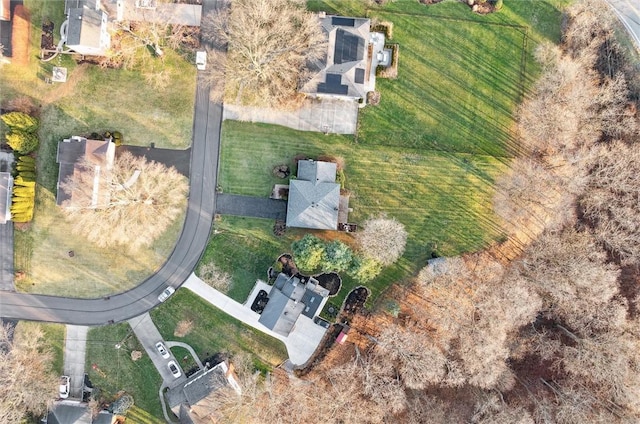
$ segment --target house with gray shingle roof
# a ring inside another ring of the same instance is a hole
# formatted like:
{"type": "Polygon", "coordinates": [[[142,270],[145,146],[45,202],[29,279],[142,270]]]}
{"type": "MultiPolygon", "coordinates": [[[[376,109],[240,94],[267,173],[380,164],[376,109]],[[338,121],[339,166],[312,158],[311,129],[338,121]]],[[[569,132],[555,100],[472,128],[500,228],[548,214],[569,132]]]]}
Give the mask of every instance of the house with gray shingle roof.
{"type": "Polygon", "coordinates": [[[71,50],[83,55],[104,56],[110,47],[110,35],[108,31],[108,15],[101,7],[99,0],[65,0],[65,12],[67,19],[61,26],[62,35],[65,40],[65,45],[71,50]]]}
{"type": "Polygon", "coordinates": [[[259,322],[280,335],[288,336],[302,314],[311,320],[315,317],[328,297],[329,291],[319,285],[317,281],[311,277],[304,285],[299,278],[280,273],[277,277],[268,296],[268,301],[259,318],[259,322]]]}
{"type": "Polygon", "coordinates": [[[212,408],[215,404],[215,400],[211,400],[211,395],[224,387],[229,386],[239,394],[241,393],[241,388],[238,382],[232,365],[226,361],[222,361],[211,368],[207,367],[190,376],[186,382],[171,388],[167,391],[166,396],[167,402],[170,408],[179,418],[181,423],[187,423],[200,422],[205,419],[212,420],[211,414],[212,408]]]}
{"type": "Polygon", "coordinates": [[[338,226],[338,215],[340,204],[340,186],[336,181],[336,163],[308,160],[299,160],[297,178],[290,180],[286,223],[287,227],[294,227],[315,229],[336,230],[338,226]]]}
{"type": "Polygon", "coordinates": [[[316,97],[337,97],[351,99],[365,100],[368,92],[375,90],[375,74],[379,59],[377,53],[384,45],[384,34],[374,32],[370,32],[370,18],[345,17],[322,14],[319,17],[321,28],[327,39],[327,50],[324,56],[318,60],[308,64],[309,69],[316,74],[301,87],[300,92],[316,97]]]}

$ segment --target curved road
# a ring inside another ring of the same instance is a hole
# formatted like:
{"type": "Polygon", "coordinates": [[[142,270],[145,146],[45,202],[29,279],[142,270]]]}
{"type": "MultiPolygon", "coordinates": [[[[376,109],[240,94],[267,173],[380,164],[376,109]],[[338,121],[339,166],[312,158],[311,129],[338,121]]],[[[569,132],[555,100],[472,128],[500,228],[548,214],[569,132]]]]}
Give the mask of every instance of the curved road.
{"type": "MultiPolygon", "coordinates": [[[[107,298],[91,299],[79,299],[10,292],[0,292],[0,317],[81,325],[99,325],[123,321],[141,314],[151,309],[159,303],[157,297],[167,285],[177,288],[187,279],[194,269],[206,246],[211,229],[215,208],[215,191],[217,179],[218,159],[222,117],[222,105],[209,100],[209,85],[198,75],[191,156],[190,191],[185,222],[179,239],[173,251],[163,266],[154,274],[133,289],[107,298]]],[[[216,7],[216,1],[205,1],[207,8],[216,7]]]]}
{"type": "Polygon", "coordinates": [[[640,49],[640,0],[606,0],[611,6],[614,11],[629,33],[637,48],[640,49]]]}

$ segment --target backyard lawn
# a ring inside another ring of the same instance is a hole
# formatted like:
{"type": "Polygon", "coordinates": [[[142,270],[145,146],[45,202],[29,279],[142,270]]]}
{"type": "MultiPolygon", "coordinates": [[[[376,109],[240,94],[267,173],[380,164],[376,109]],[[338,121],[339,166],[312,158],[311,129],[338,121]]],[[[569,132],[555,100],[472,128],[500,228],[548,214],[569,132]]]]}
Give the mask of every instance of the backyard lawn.
{"type": "Polygon", "coordinates": [[[101,249],[72,234],[55,204],[58,167],[56,160],[57,143],[65,137],[115,130],[122,132],[125,144],[183,149],[190,145],[192,128],[195,86],[195,68],[191,62],[168,49],[162,58],[147,58],[138,70],[103,69],[87,63],[78,66],[69,55],[60,55],[50,62],[41,62],[38,58],[42,18],[50,18],[55,24],[54,34],[58,40],[58,29],[64,18],[63,2],[24,1],[30,12],[32,25],[30,63],[23,67],[5,65],[0,73],[0,100],[4,101],[23,96],[31,98],[33,103],[40,106],[40,147],[37,153],[37,187],[35,216],[30,226],[15,231],[15,267],[18,272],[17,287],[20,291],[81,297],[95,297],[126,290],[136,285],[160,266],[172,250],[181,229],[184,216],[179,217],[166,234],[149,249],[134,254],[122,249],[101,249]],[[51,75],[52,66],[64,66],[70,73],[66,83],[46,84],[44,78],[51,75]],[[171,81],[164,87],[155,87],[143,75],[164,73],[171,81]]]}

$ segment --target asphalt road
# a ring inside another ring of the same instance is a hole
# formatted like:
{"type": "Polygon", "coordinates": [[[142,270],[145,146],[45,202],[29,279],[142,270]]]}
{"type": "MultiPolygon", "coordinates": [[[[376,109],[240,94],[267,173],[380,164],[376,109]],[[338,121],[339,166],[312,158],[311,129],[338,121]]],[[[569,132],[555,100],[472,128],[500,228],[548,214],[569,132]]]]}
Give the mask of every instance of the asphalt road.
{"type": "Polygon", "coordinates": [[[635,44],[636,48],[640,49],[640,0],[606,0],[612,7],[614,11],[629,33],[635,44]]]}
{"type": "MultiPolygon", "coordinates": [[[[215,189],[217,181],[218,159],[222,119],[222,105],[209,100],[209,88],[199,73],[196,94],[193,133],[190,164],[190,188],[187,213],[181,235],[173,251],[163,266],[154,274],[129,291],[105,298],[93,299],[79,299],[10,292],[0,292],[0,317],[19,319],[80,325],[100,325],[124,321],[142,314],[159,304],[157,296],[169,285],[177,288],[187,279],[194,269],[206,246],[211,229],[215,208],[215,189]]],[[[203,12],[218,5],[215,0],[205,0],[203,12]]]]}

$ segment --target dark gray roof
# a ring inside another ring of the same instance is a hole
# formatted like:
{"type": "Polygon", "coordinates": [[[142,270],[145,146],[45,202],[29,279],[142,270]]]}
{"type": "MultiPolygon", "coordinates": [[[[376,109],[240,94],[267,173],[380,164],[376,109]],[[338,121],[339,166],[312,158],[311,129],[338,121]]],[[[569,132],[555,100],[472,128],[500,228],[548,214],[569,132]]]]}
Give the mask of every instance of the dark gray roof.
{"type": "Polygon", "coordinates": [[[100,411],[96,418],[92,421],[92,424],[111,424],[113,419],[113,414],[110,413],[106,411],[100,411]]]}
{"type": "Polygon", "coordinates": [[[326,74],[326,81],[318,84],[317,88],[317,92],[322,93],[332,94],[347,95],[349,89],[348,85],[342,84],[342,76],[338,74],[326,74]]]}
{"type": "Polygon", "coordinates": [[[9,172],[0,172],[0,224],[4,224],[9,217],[6,212],[10,206],[11,202],[11,188],[13,180],[9,172]]]}
{"type": "Polygon", "coordinates": [[[355,98],[362,98],[366,95],[366,91],[370,89],[366,84],[366,70],[370,59],[367,48],[370,36],[370,20],[365,18],[354,18],[334,16],[327,16],[320,19],[320,25],[328,40],[326,55],[308,65],[310,71],[314,72],[315,76],[305,82],[300,91],[304,93],[315,94],[325,94],[355,98]]]}
{"type": "Polygon", "coordinates": [[[290,180],[286,225],[292,227],[336,230],[337,226],[340,194],[340,185],[335,183],[336,171],[336,164],[327,162],[315,161],[298,161],[298,180],[290,180]]]}
{"type": "Polygon", "coordinates": [[[343,26],[354,27],[355,25],[355,18],[349,18],[337,16],[333,16],[332,18],[331,16],[331,24],[334,26],[343,26]]]}
{"type": "Polygon", "coordinates": [[[56,204],[61,205],[71,198],[71,193],[61,188],[60,184],[64,182],[74,174],[75,165],[80,159],[84,157],[86,149],[86,139],[82,138],[80,139],[72,138],[59,141],[57,153],[57,162],[59,163],[58,186],[56,197],[56,204]]]}
{"type": "Polygon", "coordinates": [[[220,367],[216,366],[211,369],[197,373],[189,379],[189,381],[183,386],[183,391],[188,404],[193,406],[198,402],[206,397],[211,393],[223,387],[227,384],[227,380],[224,370],[220,367]]]}
{"type": "Polygon", "coordinates": [[[310,318],[314,317],[323,299],[323,296],[315,292],[310,290],[306,290],[303,296],[301,301],[305,306],[304,310],[303,310],[302,314],[310,318]]]}
{"type": "Polygon", "coordinates": [[[365,40],[358,35],[346,31],[340,28],[337,28],[336,33],[334,52],[334,64],[341,64],[349,62],[359,61],[364,58],[365,40]]]}
{"type": "Polygon", "coordinates": [[[85,404],[62,404],[60,403],[54,406],[53,410],[49,412],[47,419],[47,424],[91,424],[91,413],[85,404]]]}
{"type": "Polygon", "coordinates": [[[273,288],[269,296],[269,300],[260,317],[259,322],[275,332],[282,335],[286,336],[290,333],[298,318],[304,309],[303,303],[293,301],[279,290],[273,288]]]}
{"type": "Polygon", "coordinates": [[[88,8],[74,8],[69,11],[67,38],[66,44],[69,46],[80,46],[99,48],[101,47],[100,41],[101,37],[102,13],[88,8]]]}

